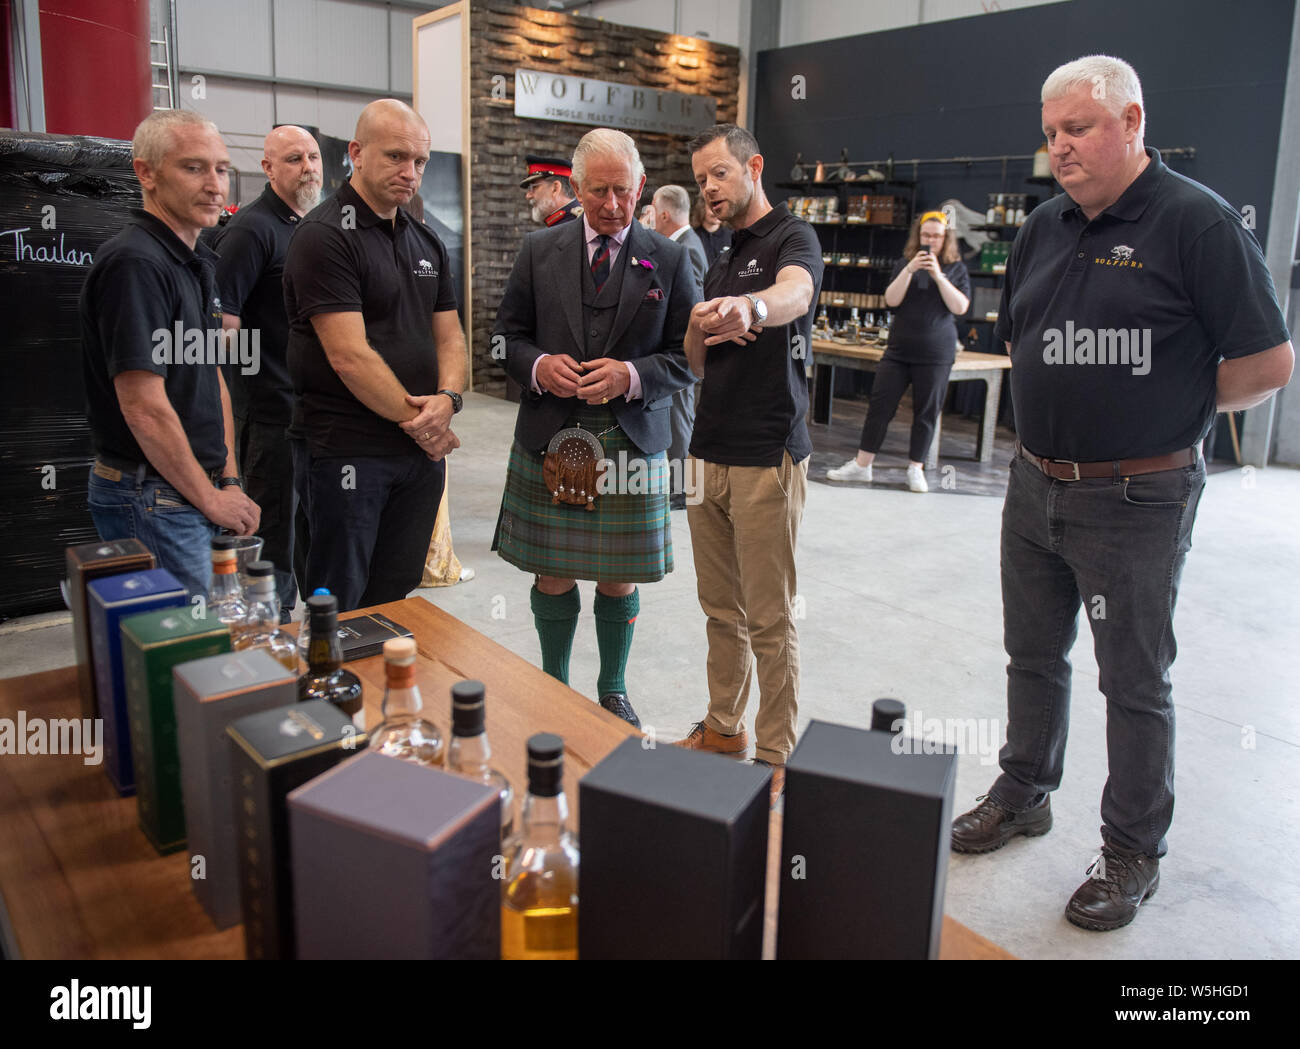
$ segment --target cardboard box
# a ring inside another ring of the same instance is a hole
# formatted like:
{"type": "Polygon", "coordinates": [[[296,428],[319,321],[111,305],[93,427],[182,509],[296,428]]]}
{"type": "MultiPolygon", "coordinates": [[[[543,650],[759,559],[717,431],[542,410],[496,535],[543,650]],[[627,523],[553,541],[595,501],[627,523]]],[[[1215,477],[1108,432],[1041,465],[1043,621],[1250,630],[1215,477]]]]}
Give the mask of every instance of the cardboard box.
{"type": "Polygon", "coordinates": [[[86,584],[94,579],[137,571],[145,571],[155,567],[155,557],[137,538],[70,546],[66,548],[66,567],[67,599],[73,618],[73,633],[82,719],[93,719],[99,716],[96,680],[94,673],[86,595],[86,584]]]}
{"type": "Polygon", "coordinates": [[[297,953],[302,959],[495,959],[500,957],[500,800],[496,788],[370,750],[344,762],[289,794],[297,953]]]}
{"type": "Polygon", "coordinates": [[[196,619],[194,606],[161,609],[128,617],[121,622],[124,675],[129,726],[137,792],[139,826],[159,853],[170,853],[185,846],[185,824],[173,694],[173,670],[178,664],[231,651],[231,631],[215,617],[196,619]]]}
{"type": "Polygon", "coordinates": [[[634,737],[621,744],[578,783],[582,816],[579,927],[580,959],[760,959],[762,948],[770,802],[770,771],[717,755],[661,745],[650,750],[634,737]]]}
{"type": "Polygon", "coordinates": [[[777,959],[922,959],[938,957],[949,850],[956,765],[955,752],[925,753],[919,740],[813,720],[787,763],[780,871],[777,959]],[[895,753],[895,740],[909,752],[895,753]]]}
{"type": "Polygon", "coordinates": [[[296,678],[263,649],[251,649],[209,657],[183,664],[174,669],[174,696],[192,890],[219,929],[223,929],[240,922],[240,903],[230,744],[225,730],[232,721],[249,714],[294,703],[297,699],[296,678]]]}
{"type": "Polygon", "coordinates": [[[188,596],[184,587],[166,569],[149,569],[90,581],[87,585],[87,603],[98,700],[103,721],[104,768],[115,788],[124,796],[135,793],[134,769],[127,712],[120,625],[124,618],[158,608],[172,608],[187,604],[188,596]]]}
{"type": "Polygon", "coordinates": [[[255,960],[296,958],[287,794],[367,746],[367,736],[355,732],[352,719],[326,700],[289,705],[240,718],[227,727],[231,748],[241,907],[247,958],[255,960]]]}

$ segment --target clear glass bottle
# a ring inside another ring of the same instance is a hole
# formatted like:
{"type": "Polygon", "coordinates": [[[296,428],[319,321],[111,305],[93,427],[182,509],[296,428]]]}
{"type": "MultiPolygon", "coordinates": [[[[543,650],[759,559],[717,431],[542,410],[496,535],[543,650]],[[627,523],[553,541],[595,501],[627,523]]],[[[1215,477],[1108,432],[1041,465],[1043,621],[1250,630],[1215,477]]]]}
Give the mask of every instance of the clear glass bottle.
{"type": "Polygon", "coordinates": [[[501,838],[503,845],[512,841],[514,830],[514,791],[506,777],[498,770],[491,767],[491,752],[485,726],[485,687],[481,681],[467,680],[451,686],[452,720],[451,737],[447,757],[448,770],[497,788],[501,799],[501,838]]]}
{"type": "Polygon", "coordinates": [[[232,630],[232,648],[236,651],[260,647],[267,649],[276,660],[296,675],[299,670],[299,655],[293,639],[280,628],[279,602],[273,565],[270,561],[260,560],[249,564],[246,570],[251,582],[248,592],[249,611],[244,621],[232,630]]]}
{"type": "Polygon", "coordinates": [[[576,837],[567,830],[568,806],[562,785],[563,767],[563,741],[559,736],[543,733],[532,736],[528,742],[528,792],[523,805],[521,835],[511,857],[503,895],[501,928],[503,960],[577,960],[579,850],[576,837]]]}
{"type": "Polygon", "coordinates": [[[239,579],[235,536],[214,536],[211,542],[212,570],[212,582],[207,601],[207,613],[210,618],[215,618],[231,629],[232,637],[245,621],[249,611],[239,579]]]}
{"type": "Polygon", "coordinates": [[[382,722],[370,736],[370,748],[419,765],[431,767],[442,766],[444,759],[444,738],[438,727],[422,716],[422,698],[415,679],[416,644],[413,638],[397,638],[385,642],[383,648],[386,677],[386,685],[382,710],[382,722]]]}
{"type": "Polygon", "coordinates": [[[298,680],[298,701],[325,700],[334,704],[351,717],[358,730],[364,732],[365,726],[361,681],[354,674],[343,668],[342,650],[337,631],[337,599],[331,595],[314,595],[306,601],[311,624],[312,639],[308,652],[308,669],[298,680]]]}

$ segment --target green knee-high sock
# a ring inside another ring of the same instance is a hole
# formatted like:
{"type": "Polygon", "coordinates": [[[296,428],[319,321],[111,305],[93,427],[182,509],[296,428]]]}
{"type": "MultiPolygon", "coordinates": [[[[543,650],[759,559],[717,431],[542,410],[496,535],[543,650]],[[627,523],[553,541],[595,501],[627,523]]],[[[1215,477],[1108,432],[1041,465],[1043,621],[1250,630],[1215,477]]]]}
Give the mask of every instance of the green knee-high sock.
{"type": "Polygon", "coordinates": [[[613,692],[626,692],[625,669],[633,638],[635,620],[639,613],[639,590],[623,597],[610,597],[597,590],[593,605],[600,662],[598,681],[598,694],[603,695],[613,692]]]}
{"type": "Polygon", "coordinates": [[[569,591],[558,595],[545,594],[534,585],[530,594],[531,607],[540,641],[544,671],[567,685],[569,681],[569,660],[581,606],[579,589],[576,584],[569,591]]]}

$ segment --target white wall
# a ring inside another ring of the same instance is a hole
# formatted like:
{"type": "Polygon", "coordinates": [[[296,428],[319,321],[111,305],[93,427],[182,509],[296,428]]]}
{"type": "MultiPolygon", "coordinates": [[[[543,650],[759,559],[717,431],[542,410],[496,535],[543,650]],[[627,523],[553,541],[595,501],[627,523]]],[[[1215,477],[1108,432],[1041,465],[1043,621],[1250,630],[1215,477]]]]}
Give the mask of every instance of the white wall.
{"type": "Polygon", "coordinates": [[[746,0],[594,0],[589,3],[570,9],[570,13],[588,17],[603,18],[609,22],[689,36],[706,35],[710,41],[739,47],[742,39],[741,19],[748,16],[746,0]]]}

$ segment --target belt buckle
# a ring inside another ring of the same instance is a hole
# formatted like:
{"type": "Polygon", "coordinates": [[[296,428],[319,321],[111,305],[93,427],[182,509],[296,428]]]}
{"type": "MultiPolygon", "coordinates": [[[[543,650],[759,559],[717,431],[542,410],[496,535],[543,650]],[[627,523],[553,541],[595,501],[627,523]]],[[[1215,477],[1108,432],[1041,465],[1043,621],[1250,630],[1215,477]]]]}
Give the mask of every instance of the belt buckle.
{"type": "Polygon", "coordinates": [[[1049,460],[1055,465],[1067,465],[1073,469],[1074,477],[1057,477],[1055,479],[1067,482],[1072,482],[1081,480],[1078,462],[1055,460],[1049,460]]]}

